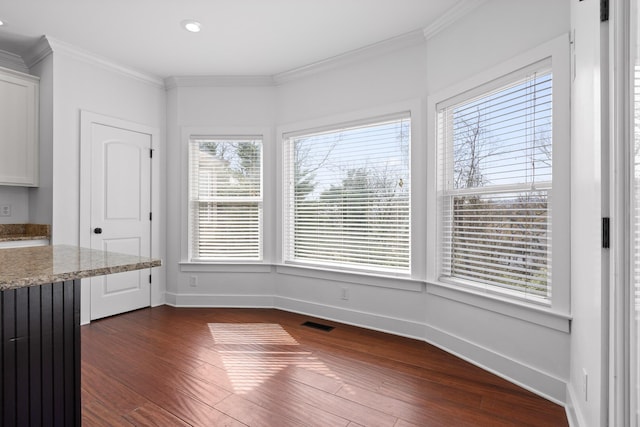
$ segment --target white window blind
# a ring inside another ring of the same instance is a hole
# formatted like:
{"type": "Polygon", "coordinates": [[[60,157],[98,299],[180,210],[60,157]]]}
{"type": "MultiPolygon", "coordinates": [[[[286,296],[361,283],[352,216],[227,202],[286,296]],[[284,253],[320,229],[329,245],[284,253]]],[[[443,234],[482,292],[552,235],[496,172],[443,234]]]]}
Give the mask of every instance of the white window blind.
{"type": "Polygon", "coordinates": [[[322,266],[339,269],[363,269],[376,271],[409,273],[410,267],[410,119],[409,112],[346,126],[285,135],[285,197],[286,201],[284,261],[322,266]]]}
{"type": "Polygon", "coordinates": [[[233,137],[213,138],[205,137],[192,137],[189,144],[189,161],[190,187],[189,196],[191,261],[262,260],[262,137],[233,137]]]}
{"type": "Polygon", "coordinates": [[[439,158],[438,182],[439,186],[440,278],[548,303],[551,293],[552,102],[552,75],[548,68],[538,63],[533,70],[503,79],[497,84],[462,95],[437,106],[439,158]]]}

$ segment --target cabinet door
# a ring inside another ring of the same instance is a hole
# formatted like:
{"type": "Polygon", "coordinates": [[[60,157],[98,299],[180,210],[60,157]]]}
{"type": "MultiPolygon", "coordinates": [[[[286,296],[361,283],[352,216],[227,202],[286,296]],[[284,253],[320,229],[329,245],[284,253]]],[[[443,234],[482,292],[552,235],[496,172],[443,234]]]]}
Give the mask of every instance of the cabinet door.
{"type": "Polygon", "coordinates": [[[36,77],[21,74],[4,69],[0,69],[0,185],[38,186],[38,81],[36,77]]]}

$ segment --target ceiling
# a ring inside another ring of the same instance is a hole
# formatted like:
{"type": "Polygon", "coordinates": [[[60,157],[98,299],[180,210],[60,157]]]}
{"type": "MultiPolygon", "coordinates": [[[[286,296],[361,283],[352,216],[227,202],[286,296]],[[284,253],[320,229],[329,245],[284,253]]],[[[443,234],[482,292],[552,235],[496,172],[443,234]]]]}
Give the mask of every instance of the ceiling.
{"type": "Polygon", "coordinates": [[[117,63],[158,77],[210,75],[227,76],[268,76],[291,70],[437,24],[445,17],[477,0],[109,0],[4,0],[0,9],[0,19],[7,24],[0,27],[0,50],[21,55],[30,49],[43,34],[117,63]],[[187,18],[202,23],[202,32],[189,34],[179,23],[187,18]]]}

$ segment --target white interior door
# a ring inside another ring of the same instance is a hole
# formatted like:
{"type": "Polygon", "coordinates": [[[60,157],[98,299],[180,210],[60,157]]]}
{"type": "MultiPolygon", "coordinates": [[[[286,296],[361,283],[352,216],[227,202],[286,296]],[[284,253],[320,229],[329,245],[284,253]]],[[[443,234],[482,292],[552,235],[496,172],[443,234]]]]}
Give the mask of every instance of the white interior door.
{"type": "MultiPolygon", "coordinates": [[[[109,251],[145,256],[151,256],[151,153],[152,135],[103,123],[92,122],[90,131],[91,147],[91,215],[90,219],[91,235],[91,248],[109,251]]],[[[150,305],[150,270],[138,270],[92,278],[90,286],[91,300],[91,320],[145,307],[150,305]]]]}

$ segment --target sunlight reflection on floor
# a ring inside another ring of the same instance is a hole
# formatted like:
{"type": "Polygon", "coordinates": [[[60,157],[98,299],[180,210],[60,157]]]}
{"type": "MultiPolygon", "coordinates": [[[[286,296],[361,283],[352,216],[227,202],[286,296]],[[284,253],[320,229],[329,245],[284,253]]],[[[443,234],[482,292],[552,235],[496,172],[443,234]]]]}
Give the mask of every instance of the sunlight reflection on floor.
{"type": "Polygon", "coordinates": [[[241,324],[225,323],[209,323],[209,329],[216,345],[216,351],[220,354],[227,373],[235,392],[239,394],[244,394],[254,389],[283,370],[291,366],[300,368],[341,381],[327,366],[310,352],[306,351],[300,351],[299,344],[293,337],[278,324],[258,323],[245,323],[241,324]]]}

